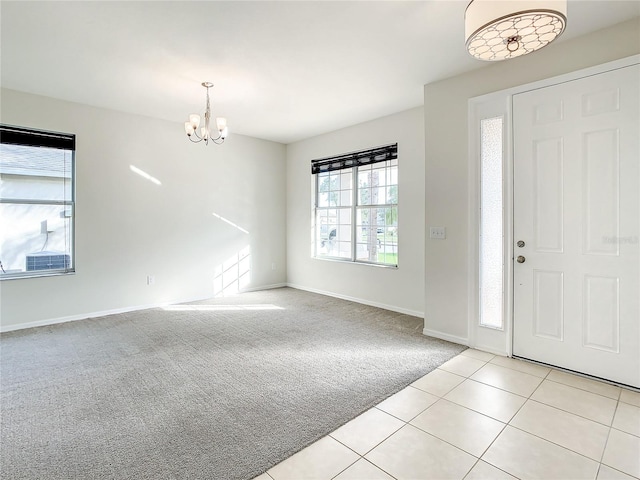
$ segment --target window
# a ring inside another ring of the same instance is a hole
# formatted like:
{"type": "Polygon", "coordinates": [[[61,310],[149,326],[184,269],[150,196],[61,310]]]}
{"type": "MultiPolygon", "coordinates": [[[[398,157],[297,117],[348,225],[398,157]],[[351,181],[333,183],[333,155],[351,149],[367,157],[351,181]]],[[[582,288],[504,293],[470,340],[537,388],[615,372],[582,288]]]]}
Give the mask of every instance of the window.
{"type": "Polygon", "coordinates": [[[0,125],[0,237],[0,278],[4,279],[67,273],[74,271],[73,242],[74,238],[75,154],[75,135],[41,131],[5,125],[0,125]]]}
{"type": "Polygon", "coordinates": [[[317,258],[325,258],[380,265],[397,266],[398,262],[398,172],[397,143],[369,150],[341,155],[312,161],[312,172],[315,182],[315,202],[313,255],[317,258]]]}
{"type": "Polygon", "coordinates": [[[480,325],[499,329],[503,328],[503,279],[504,275],[503,260],[503,117],[481,119],[480,125],[480,161],[481,165],[480,176],[480,270],[479,274],[480,284],[480,325]]]}

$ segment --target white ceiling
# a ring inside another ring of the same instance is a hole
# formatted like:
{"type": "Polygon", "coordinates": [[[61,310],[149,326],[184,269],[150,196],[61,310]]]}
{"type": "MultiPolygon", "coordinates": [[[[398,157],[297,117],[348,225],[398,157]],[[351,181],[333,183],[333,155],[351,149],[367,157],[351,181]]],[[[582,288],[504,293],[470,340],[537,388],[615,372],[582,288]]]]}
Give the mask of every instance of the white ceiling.
{"type": "MultiPolygon", "coordinates": [[[[189,113],[203,113],[205,100],[203,81],[212,81],[212,115],[227,117],[231,132],[287,143],[422,105],[424,84],[487,65],[468,56],[464,46],[464,13],[468,0],[412,1],[291,1],[285,2],[203,1],[45,2],[1,0],[1,85],[7,88],[174,121],[180,130],[189,113]]],[[[567,29],[558,42],[640,15],[640,1],[594,0],[569,0],[567,29]]]]}

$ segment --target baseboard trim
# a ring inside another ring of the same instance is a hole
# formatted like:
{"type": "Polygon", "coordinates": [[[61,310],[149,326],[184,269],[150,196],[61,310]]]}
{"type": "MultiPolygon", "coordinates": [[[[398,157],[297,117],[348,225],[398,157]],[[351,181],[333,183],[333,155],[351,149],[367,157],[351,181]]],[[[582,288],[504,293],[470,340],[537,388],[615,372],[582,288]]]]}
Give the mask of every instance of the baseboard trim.
{"type": "Polygon", "coordinates": [[[422,330],[424,335],[444,340],[454,343],[462,345],[468,346],[469,344],[468,338],[460,337],[448,334],[439,331],[431,330],[426,328],[422,330]]]}
{"type": "Polygon", "coordinates": [[[469,345],[469,347],[478,350],[493,354],[497,356],[508,357],[508,355],[505,351],[501,351],[492,347],[483,345],[477,345],[473,346],[469,345]]]}
{"type": "Polygon", "coordinates": [[[400,307],[371,301],[363,299],[340,294],[333,292],[325,291],[291,283],[287,283],[286,286],[296,289],[310,292],[337,298],[383,309],[421,318],[424,318],[424,312],[407,309],[400,307]]]}
{"type": "Polygon", "coordinates": [[[240,290],[241,293],[246,292],[250,292],[266,290],[272,289],[283,288],[288,286],[287,283],[278,283],[274,284],[263,286],[254,287],[246,288],[240,290]]]}
{"type": "MultiPolygon", "coordinates": [[[[176,300],[171,302],[165,302],[119,308],[93,312],[36,321],[6,326],[0,324],[0,333],[26,329],[63,323],[110,315],[114,314],[125,313],[153,308],[166,307],[164,306],[200,301],[210,299],[214,295],[206,295],[208,296],[193,298],[176,300]]],[[[241,290],[241,292],[247,292],[287,287],[287,283],[278,283],[264,286],[253,287],[241,290]]]]}
{"type": "MultiPolygon", "coordinates": [[[[42,320],[6,326],[0,324],[0,333],[75,321],[110,315],[114,314],[125,313],[183,303],[205,300],[212,297],[206,296],[195,298],[178,300],[171,302],[165,302],[97,311],[68,316],[42,320]]],[[[268,285],[243,289],[242,292],[248,292],[288,287],[341,299],[392,311],[421,318],[424,318],[424,313],[422,312],[391,305],[366,300],[359,298],[349,296],[289,283],[279,283],[268,285]]],[[[433,333],[426,333],[425,329],[425,334],[457,343],[467,344],[451,338],[457,337],[444,338],[433,333]]]]}
{"type": "Polygon", "coordinates": [[[125,313],[147,309],[163,307],[182,303],[186,303],[205,300],[212,297],[210,296],[178,300],[171,302],[164,302],[151,304],[141,305],[91,312],[68,316],[42,320],[6,326],[0,325],[0,333],[3,333],[31,328],[51,325],[105,316],[114,314],[125,313]]]}

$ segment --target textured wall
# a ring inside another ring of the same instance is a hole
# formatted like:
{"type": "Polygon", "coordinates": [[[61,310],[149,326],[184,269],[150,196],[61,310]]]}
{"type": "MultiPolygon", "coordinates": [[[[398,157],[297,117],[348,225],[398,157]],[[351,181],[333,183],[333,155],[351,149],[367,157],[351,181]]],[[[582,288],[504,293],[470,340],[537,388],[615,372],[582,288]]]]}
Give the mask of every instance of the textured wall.
{"type": "Polygon", "coordinates": [[[424,276],[424,174],[423,111],[421,107],[295,143],[287,146],[287,249],[288,283],[298,287],[331,294],[420,316],[423,314],[424,276]],[[398,229],[399,233],[398,268],[394,269],[345,262],[311,259],[311,236],[313,188],[310,167],[311,160],[324,157],[397,142],[399,151],[399,198],[398,229]]]}
{"type": "Polygon", "coordinates": [[[640,53],[640,21],[636,19],[581,37],[551,45],[535,53],[508,61],[492,64],[479,70],[424,86],[426,182],[425,187],[427,225],[443,225],[447,227],[446,241],[426,239],[425,258],[425,329],[462,340],[468,337],[467,309],[468,305],[468,135],[467,124],[468,102],[470,98],[574,71],[640,53]]]}
{"type": "Polygon", "coordinates": [[[214,269],[245,246],[250,246],[251,282],[246,286],[252,289],[286,282],[285,234],[285,146],[280,144],[232,134],[224,145],[192,145],[186,139],[182,125],[8,90],[2,90],[1,121],[5,123],[76,134],[77,197],[75,246],[76,274],[56,277],[6,280],[0,283],[2,328],[106,311],[210,297],[213,293],[214,269]],[[163,182],[158,186],[130,170],[131,164],[163,182]],[[147,274],[155,277],[155,285],[146,285],[147,274]],[[218,217],[237,225],[241,230],[218,217]]]}

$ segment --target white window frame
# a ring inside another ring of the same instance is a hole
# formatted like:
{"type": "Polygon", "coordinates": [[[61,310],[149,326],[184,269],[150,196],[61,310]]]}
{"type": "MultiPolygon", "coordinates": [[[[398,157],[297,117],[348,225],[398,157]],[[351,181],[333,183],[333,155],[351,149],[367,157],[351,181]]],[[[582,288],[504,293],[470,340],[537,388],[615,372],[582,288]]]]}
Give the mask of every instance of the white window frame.
{"type": "Polygon", "coordinates": [[[469,214],[468,275],[469,281],[468,290],[469,346],[505,355],[503,348],[510,348],[507,340],[511,334],[512,302],[512,264],[509,260],[513,255],[511,222],[513,201],[512,182],[508,179],[512,178],[511,117],[511,98],[498,92],[469,100],[469,154],[468,158],[469,184],[469,214]],[[501,116],[503,120],[502,140],[503,144],[502,172],[503,230],[503,292],[502,329],[480,323],[480,289],[481,183],[481,121],[501,116]]]}
{"type": "MultiPolygon", "coordinates": [[[[58,206],[63,209],[65,218],[69,221],[68,233],[69,245],[64,254],[69,254],[69,265],[62,268],[56,268],[36,270],[26,270],[18,272],[0,273],[0,280],[6,280],[74,274],[76,261],[75,254],[75,200],[76,180],[75,157],[75,135],[2,124],[3,138],[6,140],[1,143],[20,145],[33,148],[43,147],[48,148],[57,148],[71,153],[70,164],[70,197],[60,200],[33,198],[5,198],[0,195],[0,204],[7,205],[27,205],[58,206]],[[20,139],[20,135],[25,136],[33,135],[34,139],[33,143],[16,141],[7,141],[7,136],[14,132],[20,139]],[[69,147],[54,146],[63,143],[69,147]],[[45,139],[39,144],[39,138],[45,139]]],[[[11,228],[4,224],[3,228],[11,228]]],[[[45,232],[48,240],[49,232],[45,232]]]]}
{"type": "MultiPolygon", "coordinates": [[[[349,206],[319,206],[320,186],[320,174],[316,173],[312,174],[313,179],[312,226],[312,256],[314,259],[343,262],[389,268],[398,268],[399,257],[398,246],[398,227],[396,224],[396,235],[395,244],[396,264],[389,263],[377,262],[369,260],[358,259],[357,251],[358,243],[356,240],[357,234],[357,216],[358,210],[369,208],[378,208],[382,209],[395,208],[399,219],[399,198],[397,203],[391,203],[367,205],[360,205],[358,202],[358,169],[367,165],[362,165],[333,171],[337,172],[350,171],[352,180],[351,183],[351,202],[349,206]],[[350,232],[350,240],[351,246],[350,257],[342,257],[335,255],[327,255],[319,254],[318,249],[318,230],[321,226],[317,225],[318,210],[330,210],[332,209],[338,210],[343,209],[348,209],[351,215],[350,232]]],[[[395,167],[399,169],[399,164],[394,165],[390,165],[391,159],[376,163],[384,164],[383,168],[386,175],[390,168],[395,167]]],[[[398,188],[398,183],[396,183],[396,188],[398,188]]]]}

